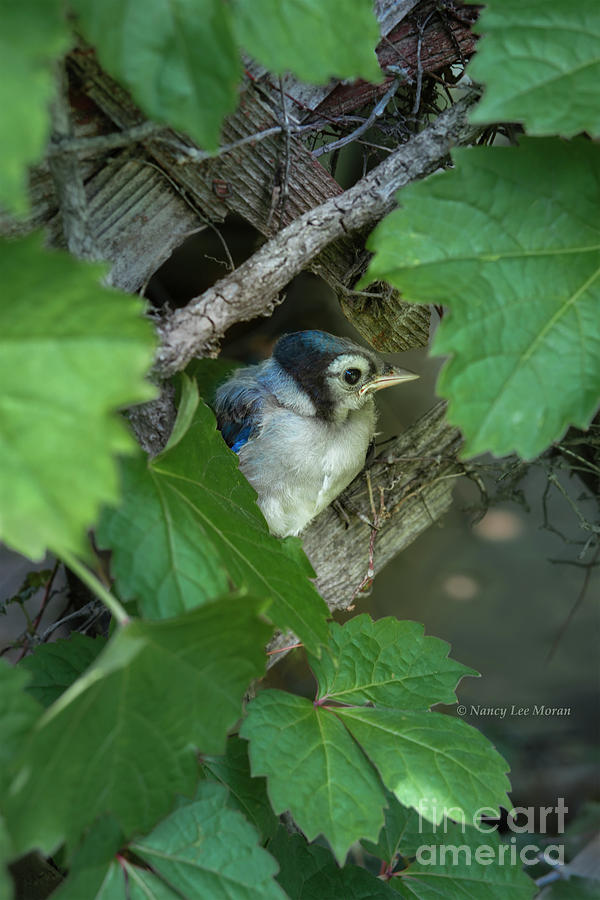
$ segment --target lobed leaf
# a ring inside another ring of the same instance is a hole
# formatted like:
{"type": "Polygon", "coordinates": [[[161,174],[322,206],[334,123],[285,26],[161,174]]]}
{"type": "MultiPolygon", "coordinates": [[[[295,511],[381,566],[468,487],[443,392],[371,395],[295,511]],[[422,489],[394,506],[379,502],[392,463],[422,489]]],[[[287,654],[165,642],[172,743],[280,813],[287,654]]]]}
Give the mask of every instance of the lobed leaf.
{"type": "Polygon", "coordinates": [[[126,834],[147,830],[167,811],[176,793],[191,793],[197,778],[196,751],[222,753],[227,732],[239,716],[242,696],[250,681],[264,670],[264,646],[272,629],[258,619],[263,603],[246,597],[228,598],[167,621],[131,623],[121,628],[92,666],[39,719],[18,760],[19,768],[8,798],[9,825],[19,852],[36,845],[50,852],[66,839],[70,844],[95,818],[110,811],[126,834]],[[30,816],[29,797],[36,796],[36,816],[30,816]]]}
{"type": "Polygon", "coordinates": [[[467,457],[489,450],[499,456],[513,451],[530,460],[562,436],[570,424],[586,429],[600,400],[600,228],[597,211],[600,200],[600,148],[588,141],[524,139],[518,148],[477,147],[455,151],[456,168],[407,188],[400,194],[402,205],[376,228],[367,245],[377,253],[363,282],[382,277],[400,289],[406,301],[446,304],[450,310],[437,331],[433,352],[450,356],[438,380],[438,393],[449,400],[448,419],[463,430],[467,457]]]}
{"type": "Polygon", "coordinates": [[[434,703],[456,703],[455,687],[462,677],[479,673],[448,658],[449,645],[437,638],[424,636],[424,626],[417,623],[386,617],[375,622],[364,614],[355,617],[342,626],[336,623],[330,623],[329,652],[317,659],[309,655],[309,663],[318,682],[320,701],[326,699],[351,704],[364,704],[369,702],[379,705],[409,709],[427,709],[434,703]]]}
{"type": "Polygon", "coordinates": [[[460,720],[435,712],[409,712],[391,708],[336,708],[337,714],[378,770],[383,782],[405,806],[413,806],[426,818],[437,823],[446,815],[453,817],[462,814],[469,820],[483,806],[494,808],[509,805],[506,793],[511,787],[506,775],[508,765],[482,733],[460,720]]]}
{"type": "Polygon", "coordinates": [[[93,525],[102,502],[116,502],[118,495],[116,453],[131,453],[135,444],[116,409],[150,399],[156,392],[143,377],[152,364],[154,340],[150,323],[142,319],[140,300],[98,284],[105,267],[81,262],[64,253],[43,251],[39,234],[22,240],[0,243],[0,265],[10,290],[0,304],[0,377],[3,387],[0,397],[0,468],[3,477],[0,498],[0,538],[17,551],[33,559],[42,560],[48,547],[55,552],[84,552],[84,531],[93,525]]]}
{"type": "Polygon", "coordinates": [[[337,859],[342,863],[350,845],[361,837],[376,838],[382,825],[385,796],[378,778],[359,748],[338,719],[327,710],[315,706],[306,699],[276,690],[264,690],[248,705],[248,713],[239,734],[250,741],[249,753],[253,775],[266,775],[268,782],[268,794],[274,811],[279,814],[288,810],[310,841],[320,834],[326,836],[337,859]]]}
{"type": "Polygon", "coordinates": [[[100,4],[91,0],[72,0],[71,6],[78,16],[78,26],[85,37],[96,49],[101,63],[108,72],[130,90],[135,100],[150,117],[185,132],[207,149],[217,149],[222,119],[236,108],[238,97],[237,85],[241,75],[241,64],[232,33],[231,13],[228,5],[218,0],[205,0],[201,5],[193,0],[106,0],[100,4]]]}
{"type": "Polygon", "coordinates": [[[231,580],[238,587],[246,586],[253,594],[273,600],[269,613],[278,626],[292,629],[311,650],[316,651],[327,634],[325,621],[329,611],[310,581],[306,558],[292,545],[272,537],[255,501],[256,493],[238,469],[236,456],[227,448],[216,428],[213,413],[201,402],[186,434],[172,447],[150,461],[140,454],[123,463],[123,502],[117,510],[105,510],[97,532],[99,545],[113,549],[113,571],[122,596],[127,599],[137,598],[145,617],[166,617],[213,600],[231,580]]]}
{"type": "Polygon", "coordinates": [[[467,68],[469,75],[486,86],[484,96],[471,115],[473,122],[489,123],[510,121],[522,123],[530,134],[544,135],[557,134],[569,136],[585,131],[600,135],[600,102],[597,87],[600,76],[600,57],[597,50],[600,37],[600,8],[596,0],[582,0],[571,5],[558,0],[489,0],[481,12],[476,28],[483,36],[478,45],[478,52],[467,68]]]}
{"type": "Polygon", "coordinates": [[[235,31],[240,44],[270,71],[279,74],[291,71],[302,80],[314,83],[325,83],[331,78],[357,78],[378,82],[382,77],[374,50],[379,41],[379,27],[370,0],[345,0],[343,17],[335,4],[322,3],[318,0],[234,0],[233,5],[235,31]]]}
{"type": "MultiPolygon", "coordinates": [[[[205,897],[218,900],[254,900],[258,897],[268,900],[285,900],[285,895],[274,878],[277,871],[277,863],[259,844],[259,835],[240,813],[228,808],[227,791],[220,785],[204,781],[199,786],[194,800],[181,805],[146,837],[132,841],[131,850],[151,867],[150,871],[136,867],[136,876],[153,890],[168,885],[173,891],[172,897],[205,897]]],[[[128,866],[127,871],[131,878],[133,866],[128,866]]],[[[157,896],[164,896],[158,891],[157,896]]]]}

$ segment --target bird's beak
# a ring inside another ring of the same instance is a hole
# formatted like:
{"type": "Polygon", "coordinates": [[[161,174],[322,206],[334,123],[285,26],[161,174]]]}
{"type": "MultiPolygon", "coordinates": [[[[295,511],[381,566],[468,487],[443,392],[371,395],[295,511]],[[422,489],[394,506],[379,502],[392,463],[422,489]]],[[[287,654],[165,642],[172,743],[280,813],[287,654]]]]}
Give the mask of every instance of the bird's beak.
{"type": "Polygon", "coordinates": [[[414,380],[421,376],[409,370],[394,367],[387,365],[382,374],[376,376],[371,380],[363,385],[358,392],[360,396],[409,381],[414,380]]]}

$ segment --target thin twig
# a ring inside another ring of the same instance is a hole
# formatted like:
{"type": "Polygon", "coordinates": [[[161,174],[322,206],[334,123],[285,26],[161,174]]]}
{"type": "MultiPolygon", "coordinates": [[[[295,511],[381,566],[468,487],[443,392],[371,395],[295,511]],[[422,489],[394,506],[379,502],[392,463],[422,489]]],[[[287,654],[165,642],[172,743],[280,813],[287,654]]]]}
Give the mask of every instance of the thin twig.
{"type": "Polygon", "coordinates": [[[160,139],[161,133],[165,131],[165,126],[153,122],[147,121],[143,123],[121,131],[90,137],[55,137],[47,149],[48,158],[65,153],[73,153],[83,156],[101,154],[108,151],[143,141],[149,138],[160,139]]]}
{"type": "Polygon", "coordinates": [[[374,123],[383,113],[388,103],[397,91],[400,84],[400,80],[396,79],[388,90],[374,108],[366,120],[356,129],[348,135],[338,140],[322,146],[313,150],[313,155],[317,157],[338,149],[354,141],[370,128],[374,123]]]}
{"type": "Polygon", "coordinates": [[[65,563],[96,596],[104,603],[116,620],[120,626],[130,623],[130,618],[126,611],[119,601],[107,589],[95,574],[90,571],[74,554],[62,552],[62,556],[65,563]]]}
{"type": "Polygon", "coordinates": [[[600,547],[599,545],[594,556],[586,568],[583,584],[575,602],[557,633],[546,659],[546,664],[550,663],[561,641],[576,613],[582,604],[588,589],[593,570],[600,556],[600,547]]]}
{"type": "MultiPolygon", "coordinates": [[[[64,624],[78,618],[82,618],[90,612],[98,610],[99,605],[99,601],[95,600],[92,600],[84,606],[63,617],[50,625],[45,630],[40,637],[40,642],[42,643],[46,642],[53,632],[64,624]]],[[[101,609],[104,610],[104,605],[101,603],[101,609]]]]}
{"type": "MultiPolygon", "coordinates": [[[[60,560],[56,559],[54,566],[46,583],[42,600],[38,613],[28,629],[29,636],[34,638],[50,598],[52,585],[60,564],[60,560]]],[[[25,640],[21,653],[17,660],[18,663],[26,654],[28,649],[29,641],[25,640]]]]}

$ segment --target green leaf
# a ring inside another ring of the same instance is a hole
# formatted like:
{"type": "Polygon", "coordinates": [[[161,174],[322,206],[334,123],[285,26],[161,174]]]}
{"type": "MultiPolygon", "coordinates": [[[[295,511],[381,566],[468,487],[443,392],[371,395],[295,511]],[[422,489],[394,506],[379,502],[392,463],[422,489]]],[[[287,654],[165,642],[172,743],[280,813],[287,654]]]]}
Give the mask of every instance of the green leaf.
{"type": "Polygon", "coordinates": [[[94,661],[106,645],[106,640],[100,637],[92,638],[75,632],[67,639],[48,644],[40,644],[32,654],[24,658],[19,665],[30,673],[31,679],[27,686],[27,692],[44,707],[50,706],[94,661]]]}
{"type": "Polygon", "coordinates": [[[238,100],[237,85],[241,75],[241,65],[231,30],[231,15],[228,6],[220,0],[172,0],[168,3],[158,0],[107,0],[101,3],[90,0],[72,0],[71,6],[78,15],[80,29],[88,41],[95,46],[101,63],[111,75],[127,87],[148,116],[185,132],[207,149],[217,149],[222,118],[235,109],[238,100]]]}
{"type": "Polygon", "coordinates": [[[21,214],[27,210],[27,167],[42,155],[50,130],[49,106],[55,92],[55,65],[68,48],[69,34],[64,20],[62,4],[56,0],[28,0],[27,3],[2,3],[2,28],[0,32],[0,107],[2,114],[0,121],[0,205],[21,214]]]}
{"type": "Polygon", "coordinates": [[[0,400],[0,469],[2,476],[0,539],[22,554],[40,561],[49,547],[60,556],[61,551],[83,552],[85,530],[93,524],[102,502],[116,502],[118,495],[117,469],[113,454],[130,452],[135,445],[121,417],[114,414],[118,408],[150,399],[156,392],[143,378],[152,363],[154,342],[150,323],[142,319],[140,300],[101,286],[98,282],[106,267],[83,263],[62,252],[44,252],[39,234],[23,240],[0,243],[0,264],[6,284],[11,286],[0,305],[0,380],[3,386],[0,400]]]}
{"type": "Polygon", "coordinates": [[[225,755],[221,757],[203,757],[204,768],[208,774],[225,785],[229,790],[228,805],[242,812],[256,828],[264,839],[271,838],[277,829],[278,821],[271,807],[267,796],[266,783],[263,778],[251,777],[248,755],[248,743],[233,735],[227,742],[225,755]]]}
{"type": "Polygon", "coordinates": [[[239,734],[250,741],[249,753],[253,775],[266,775],[268,782],[268,791],[272,807],[278,814],[288,810],[309,840],[324,833],[338,860],[342,862],[351,844],[362,837],[376,839],[383,821],[384,793],[375,772],[339,720],[330,712],[302,698],[276,690],[265,690],[248,705],[248,714],[239,734]]]}
{"type": "Polygon", "coordinates": [[[191,793],[197,778],[196,750],[218,754],[224,751],[226,733],[240,715],[241,698],[250,681],[264,671],[264,646],[272,630],[258,619],[263,603],[246,596],[226,599],[171,620],[156,622],[133,622],[121,628],[95,662],[41,717],[21,755],[20,766],[9,796],[9,822],[15,842],[21,852],[34,845],[51,852],[65,839],[71,842],[97,817],[110,810],[126,834],[149,829],[167,812],[176,793],[191,793]],[[36,796],[36,816],[31,816],[28,798],[36,796]]]}
{"type": "Polygon", "coordinates": [[[112,816],[105,816],[93,824],[75,854],[69,868],[68,876],[61,886],[53,893],[52,900],[94,900],[127,900],[126,886],[122,867],[116,862],[116,855],[123,843],[123,834],[112,816]]]}
{"type": "Polygon", "coordinates": [[[314,0],[233,0],[235,30],[239,42],[249,53],[274,73],[283,74],[290,70],[302,80],[314,83],[326,83],[331,77],[344,78],[358,78],[378,82],[382,77],[374,50],[380,39],[379,27],[374,14],[372,0],[346,0],[342,16],[338,6],[314,0]]]}
{"type": "Polygon", "coordinates": [[[204,781],[199,787],[194,801],[181,806],[157,826],[151,834],[132,843],[130,848],[151,867],[151,873],[138,868],[138,875],[154,889],[157,877],[173,888],[175,897],[239,900],[284,900],[285,895],[274,879],[277,868],[275,861],[259,844],[259,835],[240,813],[228,808],[226,790],[220,785],[204,781]]]}
{"type": "Polygon", "coordinates": [[[150,461],[140,455],[123,463],[123,504],[116,510],[107,510],[96,533],[99,544],[113,549],[113,570],[123,599],[138,598],[145,617],[167,616],[212,600],[229,578],[238,587],[246,586],[254,595],[273,599],[269,614],[279,627],[292,629],[313,652],[328,635],[325,621],[329,611],[309,580],[305,562],[301,564],[286,545],[269,534],[267,525],[255,501],[256,494],[237,467],[237,457],[227,448],[216,428],[214,416],[204,404],[200,404],[190,429],[175,447],[150,461]]]}
{"type": "Polygon", "coordinates": [[[537,893],[537,886],[522,870],[522,864],[514,846],[501,844],[497,834],[487,826],[476,827],[448,822],[435,830],[426,820],[420,820],[416,812],[410,811],[406,830],[414,839],[404,854],[417,857],[391,881],[395,890],[405,898],[428,900],[433,897],[442,897],[446,900],[506,900],[531,900],[537,893]]]}
{"type": "Polygon", "coordinates": [[[437,638],[424,636],[424,626],[414,622],[400,621],[389,616],[375,622],[364,614],[355,617],[342,626],[336,623],[330,623],[330,653],[324,654],[318,660],[309,655],[309,663],[319,684],[318,698],[338,701],[349,704],[373,704],[406,709],[428,709],[432,704],[441,702],[450,704],[456,702],[454,690],[459,680],[466,675],[477,675],[478,673],[448,658],[449,645],[437,638]]]}
{"type": "Polygon", "coordinates": [[[434,826],[412,809],[401,804],[389,790],[386,794],[387,805],[384,824],[379,835],[377,842],[361,841],[366,850],[392,867],[396,865],[400,856],[407,857],[414,856],[418,847],[424,842],[423,834],[425,830],[428,834],[434,826]]]}
{"type": "Polygon", "coordinates": [[[9,768],[21,745],[42,712],[41,708],[24,690],[29,680],[28,674],[0,659],[0,791],[4,791],[9,779],[9,768]]]}
{"type": "Polygon", "coordinates": [[[335,711],[378,770],[384,783],[404,805],[416,807],[424,817],[440,823],[445,814],[455,818],[461,812],[468,818],[483,806],[496,807],[508,805],[506,793],[511,786],[505,774],[509,767],[489,741],[478,731],[460,720],[436,712],[406,712],[393,709],[359,708],[339,708],[335,711]]]}
{"type": "Polygon", "coordinates": [[[586,429],[600,399],[600,228],[597,208],[600,201],[600,148],[589,141],[524,140],[518,148],[469,148],[455,151],[456,168],[409,187],[401,193],[402,208],[389,215],[370,237],[368,247],[377,252],[363,283],[382,278],[399,288],[407,301],[446,304],[450,310],[438,329],[433,352],[450,355],[438,382],[438,394],[449,399],[448,419],[464,431],[467,457],[489,450],[499,456],[514,451],[529,460],[563,435],[569,423],[586,429]]]}
{"type": "Polygon", "coordinates": [[[469,76],[487,85],[485,93],[472,115],[472,121],[484,123],[508,121],[522,123],[531,134],[546,135],[556,133],[568,136],[584,131],[600,135],[600,102],[597,86],[600,79],[600,57],[598,53],[598,41],[600,37],[600,7],[596,0],[580,0],[572,5],[560,0],[488,0],[481,13],[477,28],[483,35],[475,57],[468,67],[469,76]]]}
{"type": "Polygon", "coordinates": [[[390,887],[362,868],[350,864],[340,868],[329,851],[318,845],[309,845],[300,834],[287,834],[281,826],[274,840],[269,843],[268,850],[280,863],[280,871],[277,879],[284,889],[290,900],[323,900],[323,898],[339,898],[345,900],[391,900],[394,896],[390,887]]]}

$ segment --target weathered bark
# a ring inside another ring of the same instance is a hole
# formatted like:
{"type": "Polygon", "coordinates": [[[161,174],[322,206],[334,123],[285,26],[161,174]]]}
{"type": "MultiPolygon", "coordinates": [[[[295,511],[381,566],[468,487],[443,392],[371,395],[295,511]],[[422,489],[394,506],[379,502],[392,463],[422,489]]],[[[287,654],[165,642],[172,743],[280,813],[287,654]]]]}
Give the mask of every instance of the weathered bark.
{"type": "Polygon", "coordinates": [[[375,513],[379,513],[380,500],[383,496],[384,511],[376,532],[372,562],[374,575],[450,508],[455,479],[464,473],[464,467],[455,459],[462,442],[460,432],[445,421],[445,404],[440,402],[392,443],[358,476],[340,498],[349,515],[349,522],[345,523],[332,506],[325,510],[308,529],[303,541],[305,550],[317,574],[316,586],[331,609],[346,608],[353,602],[354,595],[369,569],[371,527],[364,522],[365,518],[372,522],[374,517],[367,482],[369,475],[375,513]]]}
{"type": "Polygon", "coordinates": [[[436,170],[452,147],[473,141],[480,129],[468,122],[467,113],[475,98],[471,94],[441,115],[430,126],[399,149],[350,189],[302,215],[277,234],[232,273],[186,305],[170,314],[159,327],[161,346],[157,356],[157,370],[165,376],[183,368],[193,356],[213,355],[217,350],[219,341],[230,326],[237,322],[268,314],[279,301],[278,295],[288,282],[335,239],[378,221],[395,206],[394,195],[399,188],[436,170]]]}

